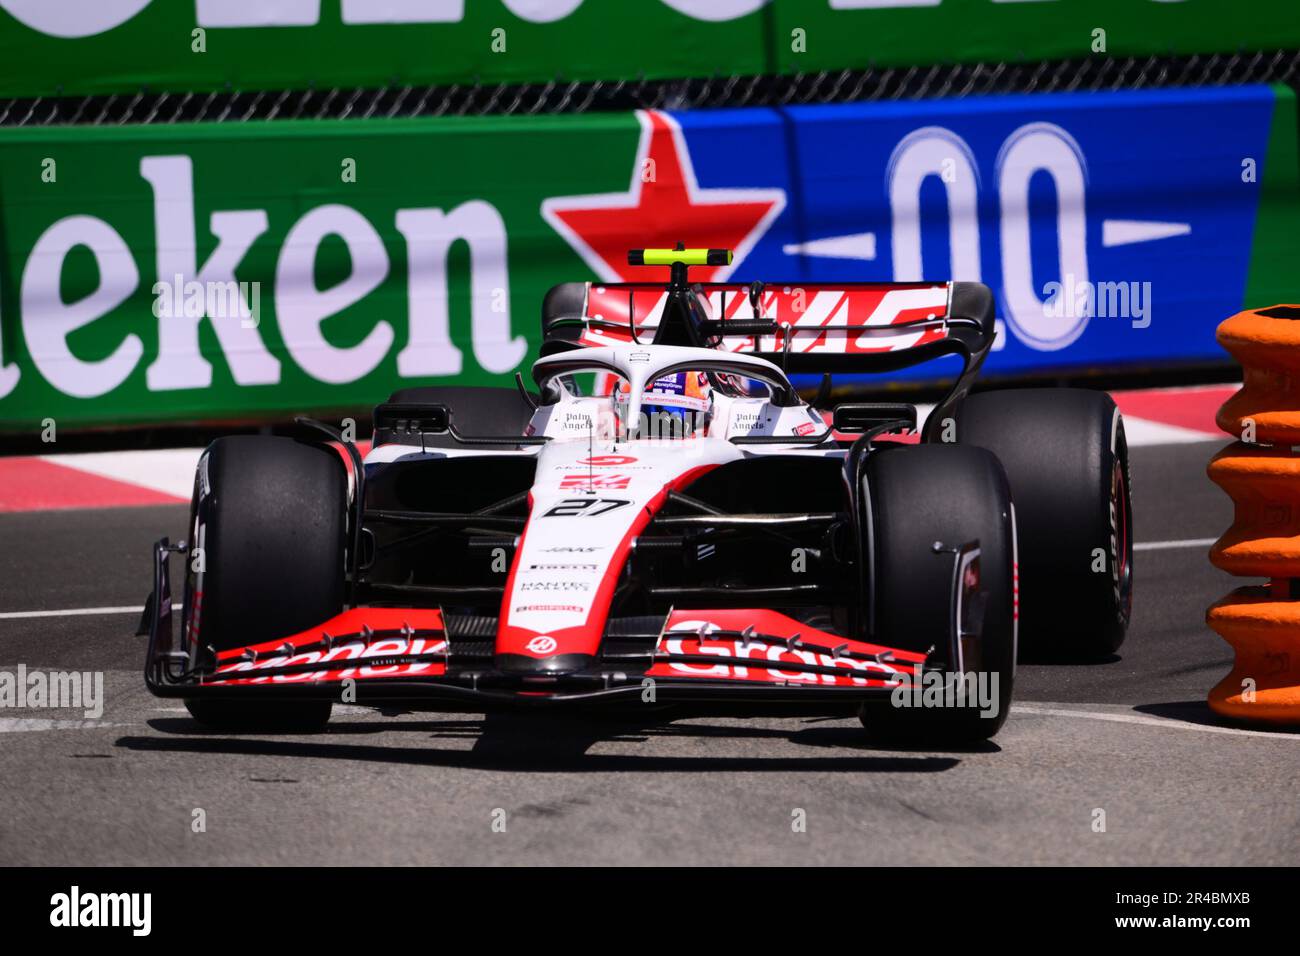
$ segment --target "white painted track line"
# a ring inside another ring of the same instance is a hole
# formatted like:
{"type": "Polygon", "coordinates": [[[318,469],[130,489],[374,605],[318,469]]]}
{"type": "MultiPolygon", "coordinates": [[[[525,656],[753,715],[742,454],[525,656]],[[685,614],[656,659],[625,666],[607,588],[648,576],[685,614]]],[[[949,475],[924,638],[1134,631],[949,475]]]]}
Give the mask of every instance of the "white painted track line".
{"type": "Polygon", "coordinates": [[[1140,551],[1149,551],[1208,547],[1217,542],[1218,538],[1200,538],[1192,539],[1173,540],[1135,543],[1133,547],[1135,552],[1140,551]]]}
{"type": "Polygon", "coordinates": [[[122,614],[141,614],[144,606],[117,606],[115,607],[102,607],[71,609],[0,612],[0,620],[44,618],[122,614]]]}
{"type": "Polygon", "coordinates": [[[1229,440],[1227,436],[1220,433],[1198,430],[1142,418],[1134,415],[1124,415],[1124,424],[1127,443],[1130,448],[1157,445],[1218,441],[1226,444],[1229,440]]]}
{"type": "Polygon", "coordinates": [[[111,723],[100,720],[85,719],[11,718],[0,718],[0,733],[7,733],[60,730],[95,730],[105,728],[128,726],[122,723],[111,723]]]}
{"type": "Polygon", "coordinates": [[[1300,733],[1281,731],[1258,730],[1202,724],[1177,719],[1154,717],[1130,713],[1071,709],[1046,704],[1030,703],[1014,703],[1010,715],[1058,717],[1076,719],[1086,719],[1164,728],[1253,737],[1286,738],[1300,742],[1300,733]]]}
{"type": "MultiPolygon", "coordinates": [[[[143,606],[119,606],[70,609],[0,612],[0,620],[5,620],[122,614],[138,614],[143,612],[143,606]]],[[[1189,548],[1208,547],[1216,542],[1218,538],[1205,538],[1134,543],[1134,552],[1189,548]]]]}

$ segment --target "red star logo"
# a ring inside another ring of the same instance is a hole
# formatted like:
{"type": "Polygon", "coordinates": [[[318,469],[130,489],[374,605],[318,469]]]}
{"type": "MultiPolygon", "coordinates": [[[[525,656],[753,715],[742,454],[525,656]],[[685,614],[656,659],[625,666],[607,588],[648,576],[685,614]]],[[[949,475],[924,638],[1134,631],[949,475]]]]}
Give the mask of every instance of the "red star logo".
{"type": "Polygon", "coordinates": [[[671,116],[658,111],[637,111],[642,130],[628,192],[552,198],[542,202],[542,215],[562,235],[602,280],[609,282],[657,282],[668,280],[668,269],[627,265],[627,253],[630,248],[673,247],[680,241],[691,247],[727,248],[735,252],[731,266],[693,267],[690,274],[694,281],[725,281],[784,208],[787,197],[782,189],[700,189],[680,126],[671,116]]]}

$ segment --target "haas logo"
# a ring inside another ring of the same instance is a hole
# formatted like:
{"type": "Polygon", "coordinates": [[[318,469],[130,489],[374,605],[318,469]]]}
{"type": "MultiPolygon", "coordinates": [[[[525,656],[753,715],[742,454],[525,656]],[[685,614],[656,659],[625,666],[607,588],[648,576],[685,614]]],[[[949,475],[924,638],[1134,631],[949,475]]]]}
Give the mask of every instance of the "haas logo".
{"type": "Polygon", "coordinates": [[[540,635],[531,639],[526,645],[527,650],[535,654],[544,655],[554,652],[557,646],[557,643],[554,638],[547,635],[540,635]]]}

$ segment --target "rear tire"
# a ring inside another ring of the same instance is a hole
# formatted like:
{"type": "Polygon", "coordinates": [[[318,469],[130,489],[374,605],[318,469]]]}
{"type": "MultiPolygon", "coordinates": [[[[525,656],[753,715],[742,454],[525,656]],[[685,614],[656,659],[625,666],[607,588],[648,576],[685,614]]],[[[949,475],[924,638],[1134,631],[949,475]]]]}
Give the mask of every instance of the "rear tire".
{"type": "Polygon", "coordinates": [[[933,646],[945,648],[949,639],[954,555],[932,549],[936,541],[949,548],[979,540],[982,589],[988,593],[980,644],[981,670],[997,680],[997,711],[993,716],[983,716],[977,707],[913,708],[882,702],[865,706],[860,715],[870,737],[891,741],[966,745],[992,737],[1005,721],[1011,698],[1016,654],[1015,584],[1013,576],[1014,530],[1007,482],[997,459],[985,450],[949,445],[884,447],[872,453],[867,463],[865,498],[870,504],[874,582],[874,639],[885,645],[923,652],[933,646]]]}
{"type": "Polygon", "coordinates": [[[1004,466],[1016,507],[1020,549],[1022,649],[1026,660],[1103,660],[1121,647],[1131,615],[1133,563],[1129,462],[1122,418],[1112,399],[1102,391],[1045,388],[986,392],[967,397],[954,416],[958,443],[990,449],[1004,466]]]}
{"type": "MultiPolygon", "coordinates": [[[[196,641],[220,651],[292,636],[327,621],[343,611],[347,480],[341,457],[332,448],[271,436],[236,436],[214,440],[200,461],[192,510],[192,541],[203,550],[203,572],[195,572],[192,561],[186,585],[186,634],[196,629],[196,641]]],[[[206,698],[185,701],[190,713],[203,724],[226,730],[316,730],[329,720],[331,701],[255,702],[206,698]]]]}

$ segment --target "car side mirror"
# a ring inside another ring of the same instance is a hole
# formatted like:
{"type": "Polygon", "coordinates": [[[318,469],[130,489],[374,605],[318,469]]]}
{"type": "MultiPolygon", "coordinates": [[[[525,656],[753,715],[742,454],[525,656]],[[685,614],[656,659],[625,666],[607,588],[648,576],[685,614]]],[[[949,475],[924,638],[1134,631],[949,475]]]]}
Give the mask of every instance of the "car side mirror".
{"type": "Polygon", "coordinates": [[[913,405],[902,403],[859,403],[836,405],[833,414],[833,427],[835,431],[846,433],[864,433],[883,425],[894,423],[915,430],[916,426],[916,410],[913,405]]]}
{"type": "Polygon", "coordinates": [[[374,429],[377,435],[381,432],[403,435],[438,434],[449,432],[450,424],[450,413],[446,405],[438,404],[404,403],[386,403],[376,407],[374,411],[374,429]]]}

